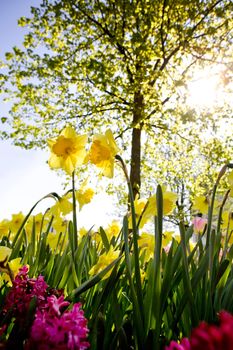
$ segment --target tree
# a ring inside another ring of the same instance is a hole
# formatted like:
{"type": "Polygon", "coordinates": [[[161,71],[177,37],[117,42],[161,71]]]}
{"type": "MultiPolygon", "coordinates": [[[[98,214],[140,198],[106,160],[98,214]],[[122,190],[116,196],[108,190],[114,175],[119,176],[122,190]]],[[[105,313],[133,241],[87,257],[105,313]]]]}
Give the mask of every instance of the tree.
{"type": "MultiPolygon", "coordinates": [[[[233,4],[231,0],[166,0],[160,1],[136,0],[93,0],[89,1],[63,0],[54,1],[44,0],[39,8],[32,8],[32,18],[20,18],[19,25],[28,27],[29,31],[25,37],[23,49],[14,47],[12,52],[6,54],[6,73],[1,75],[2,92],[12,98],[14,102],[9,116],[2,118],[2,122],[9,122],[10,130],[5,130],[1,137],[11,137],[17,145],[28,148],[35,147],[44,147],[46,139],[60,131],[65,124],[70,122],[83,131],[96,131],[105,126],[110,126],[124,142],[128,141],[131,145],[130,178],[133,186],[135,196],[141,186],[141,169],[142,159],[148,160],[146,155],[153,153],[155,159],[155,151],[151,151],[151,144],[160,139],[156,152],[166,158],[170,148],[179,143],[181,152],[190,148],[191,155],[190,141],[196,143],[201,128],[209,128],[216,120],[212,115],[205,120],[199,115],[186,113],[178,103],[180,87],[185,85],[190,69],[201,62],[215,62],[227,65],[230,61],[230,46],[232,42],[232,24],[233,4]],[[148,141],[142,144],[142,135],[144,131],[148,141]],[[177,138],[181,138],[182,142],[176,142],[177,138]],[[196,130],[192,127],[195,122],[196,130]]],[[[148,161],[146,170],[150,170],[154,167],[148,161]]]]}

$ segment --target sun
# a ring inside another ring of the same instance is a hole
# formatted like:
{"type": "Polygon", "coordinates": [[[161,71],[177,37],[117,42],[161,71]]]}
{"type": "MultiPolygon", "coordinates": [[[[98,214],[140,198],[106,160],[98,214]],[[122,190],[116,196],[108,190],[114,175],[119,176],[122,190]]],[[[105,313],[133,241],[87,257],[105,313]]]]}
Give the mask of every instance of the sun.
{"type": "Polygon", "coordinates": [[[192,78],[187,85],[188,90],[187,101],[189,106],[202,109],[203,108],[208,108],[212,107],[218,103],[221,93],[221,78],[220,80],[221,73],[220,69],[216,67],[210,67],[202,70],[197,70],[194,74],[192,78]]]}

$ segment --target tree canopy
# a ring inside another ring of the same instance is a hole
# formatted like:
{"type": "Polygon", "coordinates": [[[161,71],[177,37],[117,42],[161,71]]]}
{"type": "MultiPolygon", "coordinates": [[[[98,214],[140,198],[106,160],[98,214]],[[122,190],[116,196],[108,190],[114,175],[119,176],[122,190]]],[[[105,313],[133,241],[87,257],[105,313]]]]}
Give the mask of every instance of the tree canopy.
{"type": "Polygon", "coordinates": [[[28,27],[28,34],[24,37],[23,48],[14,47],[12,52],[7,52],[3,72],[0,76],[1,90],[5,97],[13,100],[9,115],[1,117],[2,127],[1,138],[12,138],[15,144],[26,148],[44,147],[48,138],[57,135],[65,125],[70,123],[81,132],[95,133],[109,126],[122,144],[131,146],[130,165],[130,177],[136,194],[141,184],[141,176],[148,178],[146,184],[157,178],[176,187],[179,192],[182,186],[193,189],[201,183],[204,189],[222,162],[226,162],[231,157],[232,137],[222,138],[217,135],[223,119],[231,125],[232,119],[231,111],[226,103],[214,111],[198,111],[187,106],[185,99],[186,86],[196,67],[215,64],[222,67],[222,84],[229,88],[233,69],[232,58],[232,40],[233,4],[231,0],[138,0],[92,0],[88,1],[64,0],[44,0],[38,8],[31,8],[32,18],[20,18],[19,25],[28,27]],[[202,174],[199,178],[200,166],[202,174]]]}

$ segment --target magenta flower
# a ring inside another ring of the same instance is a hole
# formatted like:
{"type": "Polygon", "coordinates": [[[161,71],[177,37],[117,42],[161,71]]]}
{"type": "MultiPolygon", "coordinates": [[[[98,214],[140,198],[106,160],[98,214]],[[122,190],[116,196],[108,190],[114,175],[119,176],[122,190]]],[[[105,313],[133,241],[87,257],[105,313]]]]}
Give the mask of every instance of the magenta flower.
{"type": "Polygon", "coordinates": [[[4,311],[6,313],[9,311],[11,311],[15,317],[24,317],[28,311],[30,302],[36,297],[37,306],[43,307],[46,303],[47,290],[48,286],[44,280],[44,276],[40,276],[37,278],[28,278],[28,267],[24,266],[18,270],[19,272],[12,283],[13,285],[6,297],[4,311]]]}
{"type": "Polygon", "coordinates": [[[166,347],[165,350],[191,350],[190,343],[188,339],[186,338],[182,339],[179,345],[177,342],[173,341],[170,342],[169,346],[166,347]]]}
{"type": "Polygon", "coordinates": [[[71,350],[84,350],[88,348],[90,344],[86,340],[88,332],[87,321],[84,316],[84,312],[80,309],[81,305],[80,303],[74,304],[73,309],[64,311],[62,310],[70,304],[64,300],[63,296],[58,298],[55,296],[48,297],[48,303],[46,308],[42,310],[38,310],[36,313],[35,319],[32,326],[30,338],[28,343],[26,349],[41,350],[45,350],[56,349],[60,350],[64,349],[71,350]]]}
{"type": "Polygon", "coordinates": [[[180,344],[176,343],[175,341],[171,341],[170,345],[165,348],[165,350],[233,350],[233,316],[225,311],[221,311],[219,315],[219,325],[210,325],[205,322],[201,322],[198,327],[193,330],[190,337],[190,340],[183,339],[180,344]]]}
{"type": "MultiPolygon", "coordinates": [[[[14,328],[19,331],[16,336],[16,339],[10,339],[12,345],[15,349],[19,342],[25,343],[24,350],[48,350],[52,349],[63,350],[86,350],[90,345],[87,341],[87,335],[89,331],[87,327],[87,321],[81,308],[81,303],[74,304],[71,310],[66,309],[71,304],[64,300],[64,296],[61,290],[49,289],[42,275],[37,278],[28,278],[28,269],[25,265],[19,271],[13,282],[13,285],[6,297],[3,314],[4,317],[9,311],[9,315],[14,318],[14,328]],[[27,320],[30,303],[34,298],[36,302],[35,317],[32,326],[27,324],[27,320]],[[22,333],[23,337],[19,339],[22,333]]],[[[5,332],[7,325],[4,325],[0,331],[5,332]]]]}

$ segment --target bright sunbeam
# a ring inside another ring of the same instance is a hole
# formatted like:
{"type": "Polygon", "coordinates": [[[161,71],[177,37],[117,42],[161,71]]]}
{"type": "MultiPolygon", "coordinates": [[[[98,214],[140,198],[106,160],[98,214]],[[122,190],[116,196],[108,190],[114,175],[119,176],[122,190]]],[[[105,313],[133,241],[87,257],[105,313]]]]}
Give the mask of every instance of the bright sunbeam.
{"type": "Polygon", "coordinates": [[[218,100],[220,79],[219,74],[220,72],[213,69],[206,69],[201,71],[197,71],[193,77],[192,81],[188,82],[188,93],[187,102],[190,106],[203,108],[207,107],[207,108],[212,106],[216,104],[218,100]]]}

